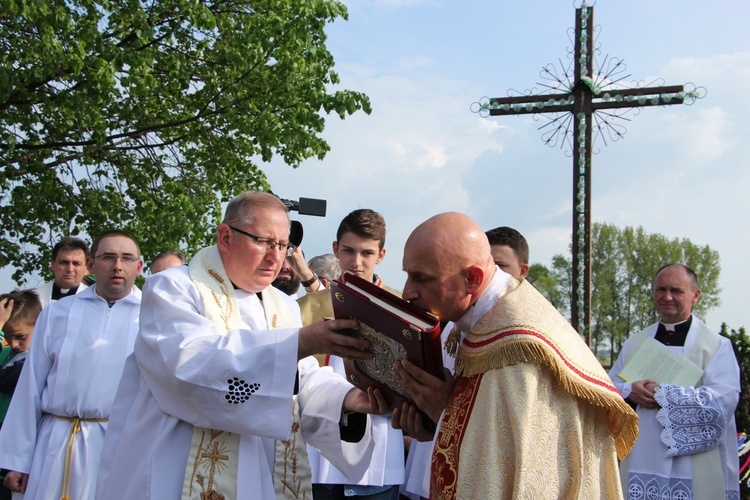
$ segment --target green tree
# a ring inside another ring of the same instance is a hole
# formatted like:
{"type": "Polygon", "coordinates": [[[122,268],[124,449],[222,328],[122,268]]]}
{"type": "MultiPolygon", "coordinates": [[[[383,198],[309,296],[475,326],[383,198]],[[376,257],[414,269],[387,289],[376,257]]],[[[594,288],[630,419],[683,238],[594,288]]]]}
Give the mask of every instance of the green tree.
{"type": "Polygon", "coordinates": [[[0,219],[4,238],[0,239],[0,266],[15,265],[17,280],[25,273],[45,268],[51,246],[63,234],[96,234],[113,226],[129,230],[141,243],[146,256],[169,247],[191,252],[211,240],[221,202],[244,190],[270,188],[258,164],[277,155],[294,168],[309,157],[323,158],[330,146],[320,137],[325,125],[325,114],[336,113],[341,119],[359,110],[371,111],[367,96],[348,90],[332,90],[340,82],[326,44],[325,24],[347,16],[346,6],[335,0],[235,0],[47,1],[3,0],[0,18],[0,219]]]}
{"type": "Polygon", "coordinates": [[[545,266],[539,263],[535,263],[530,266],[528,274],[526,278],[537,290],[559,310],[566,307],[567,303],[567,299],[561,289],[557,280],[545,266]]]}
{"type": "MultiPolygon", "coordinates": [[[[610,365],[617,356],[625,340],[632,334],[659,319],[653,307],[651,289],[655,272],[666,263],[682,262],[694,269],[700,280],[701,298],[692,310],[698,316],[702,316],[719,305],[720,290],[718,283],[720,271],[719,254],[708,246],[696,245],[686,239],[669,239],[660,234],[648,234],[642,227],[621,229],[611,224],[595,223],[592,228],[592,303],[591,307],[592,347],[596,355],[600,355],[600,349],[609,349],[610,365]]],[[[560,286],[560,292],[571,298],[571,258],[558,254],[553,257],[552,273],[560,286]]],[[[567,308],[557,308],[565,313],[567,308]]]]}

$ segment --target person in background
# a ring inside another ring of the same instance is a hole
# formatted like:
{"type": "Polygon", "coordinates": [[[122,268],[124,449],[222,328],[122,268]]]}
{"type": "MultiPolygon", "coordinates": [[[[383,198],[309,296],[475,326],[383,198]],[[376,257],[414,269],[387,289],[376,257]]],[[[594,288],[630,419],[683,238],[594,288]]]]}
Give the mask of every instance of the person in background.
{"type": "Polygon", "coordinates": [[[152,275],[173,267],[184,265],[186,262],[186,258],[185,254],[179,251],[167,250],[159,253],[154,259],[150,269],[152,275]]]}
{"type": "Polygon", "coordinates": [[[624,489],[629,492],[629,498],[650,498],[739,499],[739,467],[734,414],[740,395],[740,370],[730,341],[713,331],[690,312],[701,295],[696,273],[685,264],[673,263],[664,266],[655,273],[652,299],[661,320],[627,339],[609,375],[627,401],[634,405],[640,420],[640,433],[633,452],[619,465],[624,489]],[[647,379],[627,382],[619,375],[646,339],[654,339],[702,370],[702,376],[695,386],[681,386],[647,379]]]}
{"type": "Polygon", "coordinates": [[[321,283],[324,288],[330,288],[330,282],[335,279],[339,278],[341,274],[341,268],[338,259],[334,254],[330,253],[317,256],[310,259],[307,266],[317,275],[321,283]]]}
{"type": "MultiPolygon", "coordinates": [[[[277,277],[272,283],[273,286],[283,293],[297,300],[297,293],[300,287],[300,277],[295,269],[293,262],[293,257],[287,256],[284,261],[277,277]]],[[[298,247],[294,252],[302,252],[301,248],[298,247]]],[[[304,260],[304,256],[300,257],[304,260]]]]}
{"type": "Polygon", "coordinates": [[[490,243],[490,248],[493,260],[498,267],[505,272],[518,279],[523,279],[528,275],[529,269],[529,249],[528,244],[525,238],[521,233],[514,229],[506,226],[503,226],[490,230],[485,233],[490,243]]]}
{"type": "Polygon", "coordinates": [[[0,467],[10,470],[3,481],[7,487],[32,499],[73,498],[79,500],[93,499],[101,450],[115,393],[126,358],[132,351],[138,327],[141,293],[133,283],[142,270],[140,250],[133,238],[124,231],[114,230],[103,233],[94,240],[87,264],[94,274],[96,283],[82,292],[54,303],[43,310],[36,323],[33,341],[0,435],[0,467]]]}
{"type": "MultiPolygon", "coordinates": [[[[8,345],[2,348],[0,352],[0,428],[1,428],[26,358],[35,325],[42,308],[38,294],[33,290],[17,290],[0,296],[0,332],[8,345]]],[[[0,489],[0,500],[9,500],[12,496],[12,491],[2,485],[0,489]]],[[[7,471],[3,469],[2,474],[3,480],[7,471]]]]}
{"type": "MultiPolygon", "coordinates": [[[[399,488],[404,478],[404,440],[402,432],[391,427],[390,416],[372,416],[372,431],[376,441],[376,447],[366,474],[360,481],[353,483],[324,457],[319,455],[315,450],[309,450],[313,479],[313,493],[316,500],[352,498],[383,499],[397,499],[399,488]]],[[[342,270],[385,288],[396,294],[400,293],[385,286],[375,272],[376,267],[385,257],[386,225],[382,215],[370,209],[360,209],[350,212],[340,223],[333,246],[333,250],[342,270]]],[[[333,317],[330,289],[324,289],[311,293],[299,299],[303,323],[307,324],[320,319],[333,317]]],[[[335,356],[329,356],[318,361],[345,377],[344,359],[335,356]]]]}
{"type": "Polygon", "coordinates": [[[51,303],[68,296],[74,295],[86,289],[87,259],[89,255],[89,246],[81,239],[67,236],[62,238],[53,248],[50,266],[54,276],[52,280],[39,287],[37,291],[43,307],[47,307],[51,303]]]}

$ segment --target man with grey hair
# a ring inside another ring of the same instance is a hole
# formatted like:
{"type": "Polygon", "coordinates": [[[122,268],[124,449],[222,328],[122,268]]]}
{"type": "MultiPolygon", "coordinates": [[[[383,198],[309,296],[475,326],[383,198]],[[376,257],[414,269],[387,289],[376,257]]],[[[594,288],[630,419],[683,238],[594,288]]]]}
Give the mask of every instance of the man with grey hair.
{"type": "Polygon", "coordinates": [[[309,268],[317,275],[322,284],[326,288],[330,288],[330,282],[335,279],[338,279],[341,274],[341,269],[338,260],[334,254],[328,253],[311,258],[308,264],[309,268]]]}
{"type": "Polygon", "coordinates": [[[713,331],[690,312],[701,295],[696,273],[688,265],[673,263],[661,267],[654,276],[653,301],[661,320],[649,326],[626,341],[609,375],[626,400],[635,406],[639,419],[640,434],[632,453],[619,465],[624,491],[629,492],[629,498],[684,498],[707,499],[725,498],[739,500],[739,467],[736,443],[736,427],[734,415],[740,392],[740,372],[730,341],[713,331]],[[677,385],[664,380],[626,380],[619,375],[647,340],[655,340],[669,350],[701,369],[702,375],[694,386],[677,385]]]}
{"type": "Polygon", "coordinates": [[[356,327],[356,320],[319,321],[303,328],[294,301],[271,286],[285,259],[296,250],[289,240],[290,224],[286,205],[269,193],[245,192],[229,202],[223,222],[217,228],[217,244],[200,250],[186,266],[174,267],[150,277],[145,283],[141,325],[133,355],[129,358],[117,394],[97,486],[97,498],[195,498],[265,499],[309,490],[309,472],[295,454],[309,442],[354,477],[364,474],[373,445],[367,434],[359,442],[340,444],[339,427],[343,412],[383,413],[388,409],[380,391],[361,392],[329,370],[320,369],[312,354],[329,353],[353,359],[370,359],[369,344],[339,332],[356,327]]]}

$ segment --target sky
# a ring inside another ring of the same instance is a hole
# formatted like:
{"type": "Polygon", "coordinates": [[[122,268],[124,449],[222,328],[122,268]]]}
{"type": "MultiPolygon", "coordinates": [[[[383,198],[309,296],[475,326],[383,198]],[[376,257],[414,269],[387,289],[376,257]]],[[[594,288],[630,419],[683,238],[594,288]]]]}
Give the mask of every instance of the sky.
{"type": "MultiPolygon", "coordinates": [[[[465,212],[486,229],[507,224],[525,234],[531,249],[530,262],[550,266],[553,254],[569,254],[572,212],[572,160],[563,150],[548,148],[542,141],[541,122],[531,115],[482,118],[469,108],[483,97],[505,97],[510,90],[540,92],[540,72],[545,65],[567,63],[576,6],[581,2],[541,0],[510,2],[499,0],[347,0],[349,21],[338,19],[326,29],[342,87],[363,92],[371,98],[372,114],[360,112],[343,120],[330,115],[323,135],[332,148],[324,160],[310,159],[294,170],[279,159],[263,165],[275,193],[285,199],[314,198],[327,200],[327,217],[293,215],[305,228],[303,247],[308,258],[330,251],[340,219],[356,208],[370,208],[382,213],[387,223],[386,257],[376,272],[393,288],[403,287],[402,252],[407,236],[419,223],[440,212],[465,212]]],[[[596,144],[598,152],[592,159],[592,220],[643,229],[710,247],[721,255],[721,304],[704,319],[716,331],[724,321],[732,328],[750,326],[743,286],[749,270],[745,257],[750,243],[750,161],[742,145],[750,135],[750,30],[750,1],[730,0],[712,3],[694,0],[599,0],[593,9],[600,57],[623,58],[631,79],[648,85],[693,83],[707,88],[707,96],[692,105],[645,108],[626,123],[627,132],[621,141],[596,144]]],[[[8,272],[0,273],[0,283],[9,283],[8,272]]]]}
{"type": "MultiPolygon", "coordinates": [[[[327,217],[294,216],[305,225],[304,248],[307,258],[330,251],[339,221],[354,208],[371,208],[384,215],[387,225],[386,255],[377,272],[393,288],[403,287],[402,250],[410,231],[437,212],[458,211],[470,215],[485,229],[506,225],[520,230],[529,241],[532,263],[551,264],[553,254],[568,254],[572,214],[572,161],[563,150],[545,147],[539,127],[543,122],[530,115],[482,118],[469,108],[483,97],[505,97],[510,89],[540,93],[540,70],[548,64],[566,63],[577,3],[560,1],[349,0],[349,21],[337,20],[326,31],[343,87],[364,92],[372,99],[372,115],[359,113],[342,121],[331,115],[323,134],[332,149],[323,161],[308,160],[295,170],[278,161],[264,167],[275,193],[288,200],[303,197],[327,199],[327,217]]],[[[692,105],[644,108],[637,116],[630,115],[624,139],[605,145],[599,142],[592,160],[592,220],[688,240],[720,252],[722,303],[704,319],[716,331],[724,321],[732,328],[750,325],[742,282],[749,278],[746,251],[750,243],[750,162],[742,146],[750,135],[750,103],[745,94],[750,88],[750,3],[744,0],[709,3],[690,0],[600,1],[593,8],[601,57],[624,59],[630,79],[650,85],[676,85],[690,83],[707,88],[707,96],[692,105]]]]}

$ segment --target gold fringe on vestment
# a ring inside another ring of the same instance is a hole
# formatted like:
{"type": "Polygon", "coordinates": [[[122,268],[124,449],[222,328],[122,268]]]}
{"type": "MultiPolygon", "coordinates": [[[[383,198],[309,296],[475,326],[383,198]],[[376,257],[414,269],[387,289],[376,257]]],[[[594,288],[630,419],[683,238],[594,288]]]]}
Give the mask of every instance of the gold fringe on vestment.
{"type": "Polygon", "coordinates": [[[565,391],[593,405],[606,409],[610,430],[615,440],[618,458],[622,459],[631,451],[638,435],[638,417],[621,396],[596,358],[580,336],[553,306],[526,281],[519,283],[512,280],[506,285],[509,289],[498,301],[491,311],[481,319],[460,346],[455,366],[456,375],[469,377],[492,370],[520,363],[532,363],[549,370],[565,391]]]}

